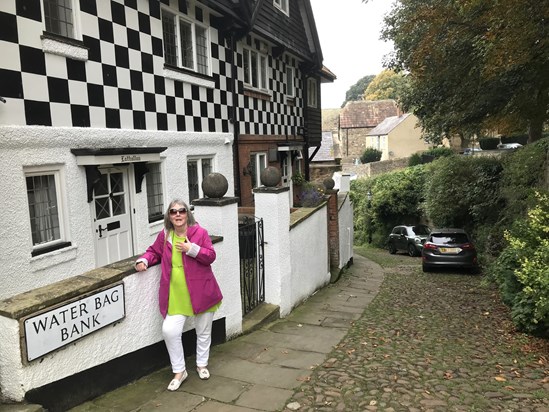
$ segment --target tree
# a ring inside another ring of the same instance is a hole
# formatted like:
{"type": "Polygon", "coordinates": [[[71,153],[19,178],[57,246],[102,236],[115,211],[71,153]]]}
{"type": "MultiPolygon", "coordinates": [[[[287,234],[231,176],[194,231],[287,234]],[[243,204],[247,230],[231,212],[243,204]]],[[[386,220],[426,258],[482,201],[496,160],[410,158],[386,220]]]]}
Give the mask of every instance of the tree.
{"type": "Polygon", "coordinates": [[[390,70],[384,70],[375,77],[370,83],[364,92],[364,100],[377,100],[392,99],[398,101],[404,90],[407,86],[407,79],[403,74],[390,70]]]}
{"type": "Polygon", "coordinates": [[[443,2],[436,0],[399,0],[385,21],[382,37],[394,42],[395,52],[389,66],[397,70],[407,70],[410,85],[401,98],[403,109],[416,113],[430,141],[437,142],[444,136],[459,134],[465,137],[504,125],[508,131],[512,124],[517,131],[528,129],[530,142],[541,138],[543,126],[549,115],[549,50],[546,29],[546,21],[549,14],[549,2],[536,0],[451,0],[443,2]]]}
{"type": "Polygon", "coordinates": [[[355,83],[354,85],[350,87],[348,91],[346,92],[346,96],[345,100],[341,106],[343,108],[348,101],[353,101],[362,100],[364,92],[370,83],[376,76],[374,75],[366,75],[355,83]]]}

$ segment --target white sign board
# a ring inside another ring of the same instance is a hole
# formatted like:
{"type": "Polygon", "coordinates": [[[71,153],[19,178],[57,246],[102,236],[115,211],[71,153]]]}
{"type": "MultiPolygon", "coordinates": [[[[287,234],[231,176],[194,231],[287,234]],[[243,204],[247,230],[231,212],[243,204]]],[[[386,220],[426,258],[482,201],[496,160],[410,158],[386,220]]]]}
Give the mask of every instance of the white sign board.
{"type": "Polygon", "coordinates": [[[25,329],[25,337],[28,362],[39,357],[100,329],[124,317],[125,313],[123,283],[79,300],[26,319],[24,323],[25,329]]]}

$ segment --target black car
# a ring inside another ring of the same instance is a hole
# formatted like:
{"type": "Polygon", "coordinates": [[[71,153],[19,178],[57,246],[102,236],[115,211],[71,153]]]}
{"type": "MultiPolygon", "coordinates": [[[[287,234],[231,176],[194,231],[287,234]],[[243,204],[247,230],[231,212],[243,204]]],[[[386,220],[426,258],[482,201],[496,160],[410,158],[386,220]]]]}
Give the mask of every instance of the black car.
{"type": "Polygon", "coordinates": [[[395,254],[399,250],[406,251],[411,257],[420,255],[425,241],[430,233],[430,228],[425,225],[400,225],[393,228],[388,240],[388,249],[391,254],[395,254]]]}
{"type": "Polygon", "coordinates": [[[426,242],[424,243],[422,253],[422,264],[423,272],[428,272],[432,269],[446,267],[467,269],[475,273],[479,270],[476,250],[469,235],[463,229],[444,228],[446,229],[436,229],[432,230],[426,242]]]}

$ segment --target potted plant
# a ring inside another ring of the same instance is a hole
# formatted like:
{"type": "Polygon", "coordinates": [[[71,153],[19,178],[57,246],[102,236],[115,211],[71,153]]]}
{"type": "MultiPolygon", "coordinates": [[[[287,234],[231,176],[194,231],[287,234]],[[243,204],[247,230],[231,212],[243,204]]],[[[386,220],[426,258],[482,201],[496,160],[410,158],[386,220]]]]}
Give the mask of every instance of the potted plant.
{"type": "Polygon", "coordinates": [[[291,179],[295,185],[301,186],[302,185],[305,183],[305,178],[301,172],[300,171],[296,171],[293,175],[291,179]]]}

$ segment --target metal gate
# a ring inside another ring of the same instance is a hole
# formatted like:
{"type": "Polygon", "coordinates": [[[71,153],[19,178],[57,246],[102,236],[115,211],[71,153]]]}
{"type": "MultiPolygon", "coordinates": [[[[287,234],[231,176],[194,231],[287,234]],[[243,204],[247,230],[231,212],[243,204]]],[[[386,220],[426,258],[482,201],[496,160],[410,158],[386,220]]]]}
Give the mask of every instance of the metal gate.
{"type": "Polygon", "coordinates": [[[246,216],[239,225],[239,243],[241,295],[243,316],[247,314],[265,300],[264,252],[263,231],[263,220],[246,216]]]}

